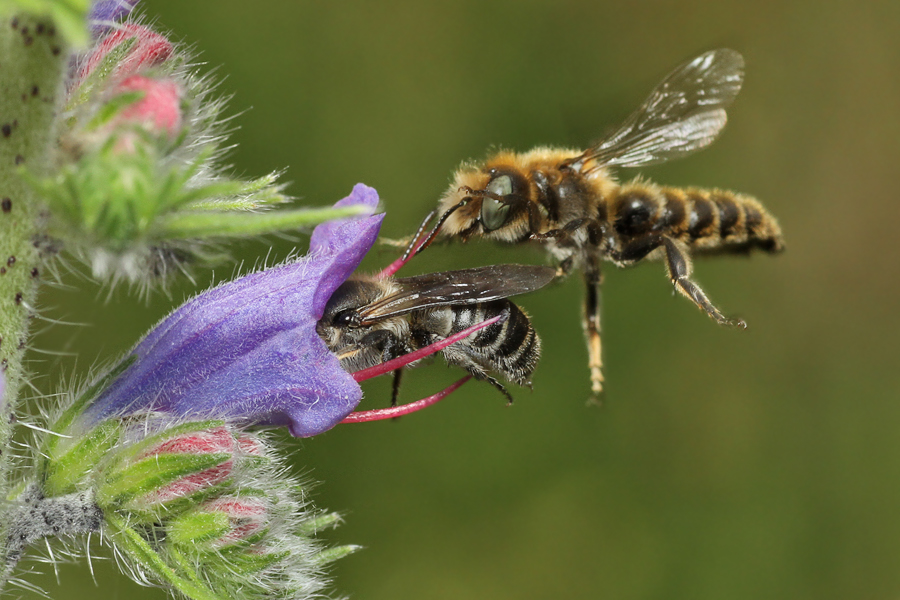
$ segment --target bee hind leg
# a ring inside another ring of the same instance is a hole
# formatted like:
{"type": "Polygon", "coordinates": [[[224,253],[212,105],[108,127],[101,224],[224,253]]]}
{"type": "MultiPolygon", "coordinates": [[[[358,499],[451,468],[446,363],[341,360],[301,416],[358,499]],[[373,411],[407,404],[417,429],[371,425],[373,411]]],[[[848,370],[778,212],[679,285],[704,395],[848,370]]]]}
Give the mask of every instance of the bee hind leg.
{"type": "Polygon", "coordinates": [[[510,406],[515,402],[512,396],[506,388],[495,378],[491,376],[487,376],[483,379],[486,381],[506,397],[507,401],[507,406],[510,406]]]}
{"type": "Polygon", "coordinates": [[[464,361],[458,359],[453,361],[453,364],[464,366],[471,376],[480,381],[484,381],[488,383],[504,395],[507,400],[507,406],[512,405],[514,401],[513,397],[502,383],[492,376],[488,374],[487,370],[481,365],[469,359],[464,361]],[[464,365],[464,362],[469,363],[464,365]]]}
{"type": "Polygon", "coordinates": [[[585,259],[584,276],[586,291],[583,316],[583,323],[587,344],[592,396],[589,402],[596,403],[603,390],[602,355],[600,323],[602,274],[600,269],[599,258],[595,252],[585,259]]]}
{"type": "Polygon", "coordinates": [[[718,308],[714,306],[700,287],[690,279],[691,265],[687,251],[681,247],[676,241],[668,237],[662,236],[661,242],[665,250],[665,259],[669,276],[676,290],[693,302],[697,307],[704,311],[720,325],[734,326],[746,328],[746,323],[740,319],[733,319],[725,317],[718,308]]]}

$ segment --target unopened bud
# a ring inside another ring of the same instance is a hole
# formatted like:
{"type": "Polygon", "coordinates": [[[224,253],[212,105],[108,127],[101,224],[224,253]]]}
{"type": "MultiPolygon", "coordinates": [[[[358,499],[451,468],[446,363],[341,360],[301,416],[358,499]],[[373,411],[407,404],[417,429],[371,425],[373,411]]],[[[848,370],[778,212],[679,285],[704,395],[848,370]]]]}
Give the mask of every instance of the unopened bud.
{"type": "Polygon", "coordinates": [[[201,424],[188,424],[187,430],[179,433],[163,433],[147,447],[135,453],[127,447],[122,450],[123,456],[106,474],[96,496],[101,507],[113,507],[139,513],[152,514],[156,509],[164,507],[171,512],[173,506],[182,502],[192,502],[219,492],[230,480],[233,474],[236,445],[232,430],[225,426],[205,427],[201,424]]]}
{"type": "Polygon", "coordinates": [[[268,527],[269,517],[269,507],[267,501],[262,496],[226,496],[207,501],[192,510],[182,514],[168,527],[168,538],[178,545],[189,545],[195,550],[218,550],[239,543],[255,544],[268,527]]]}
{"type": "Polygon", "coordinates": [[[181,102],[181,91],[175,81],[155,79],[136,75],[124,80],[115,88],[115,92],[120,93],[140,92],[144,96],[125,107],[119,112],[114,121],[115,124],[133,123],[142,125],[152,133],[160,134],[165,133],[171,138],[175,137],[180,130],[182,125],[181,102]]]}
{"type": "Polygon", "coordinates": [[[167,38],[146,27],[131,23],[126,23],[103,38],[85,61],[78,74],[79,80],[83,80],[92,74],[95,69],[102,63],[108,54],[125,42],[132,44],[125,55],[118,60],[112,73],[112,77],[121,78],[137,73],[140,69],[162,63],[171,56],[173,48],[167,38]]]}

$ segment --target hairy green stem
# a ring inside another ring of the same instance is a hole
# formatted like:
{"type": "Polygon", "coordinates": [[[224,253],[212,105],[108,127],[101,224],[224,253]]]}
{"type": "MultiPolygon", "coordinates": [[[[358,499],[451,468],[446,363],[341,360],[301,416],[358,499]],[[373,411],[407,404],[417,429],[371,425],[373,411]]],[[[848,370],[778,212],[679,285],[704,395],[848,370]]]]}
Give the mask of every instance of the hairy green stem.
{"type": "MultiPolygon", "coordinates": [[[[68,54],[65,43],[50,20],[22,14],[17,15],[1,14],[0,19],[0,151],[0,370],[5,380],[5,395],[0,405],[0,501],[9,501],[10,485],[9,450],[14,415],[25,376],[23,358],[28,339],[29,322],[34,315],[37,287],[41,273],[37,226],[40,215],[39,200],[18,174],[24,167],[33,173],[44,173],[51,157],[52,130],[68,54]]],[[[0,542],[4,559],[7,564],[12,557],[7,542],[12,511],[5,511],[0,522],[0,542]]]]}

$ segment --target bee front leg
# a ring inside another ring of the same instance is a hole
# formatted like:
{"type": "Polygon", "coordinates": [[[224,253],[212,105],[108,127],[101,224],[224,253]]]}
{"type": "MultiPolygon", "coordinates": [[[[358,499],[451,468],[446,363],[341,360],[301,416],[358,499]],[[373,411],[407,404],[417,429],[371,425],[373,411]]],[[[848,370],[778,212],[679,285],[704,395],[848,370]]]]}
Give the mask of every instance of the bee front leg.
{"type": "MultiPolygon", "coordinates": [[[[533,233],[530,237],[531,240],[542,241],[549,239],[555,239],[561,242],[568,242],[573,234],[592,223],[595,220],[588,218],[579,218],[567,223],[564,227],[556,229],[549,230],[543,233],[533,233]]],[[[532,226],[532,230],[536,229],[532,226]]]]}
{"type": "Polygon", "coordinates": [[[595,251],[585,257],[583,273],[586,289],[583,317],[583,326],[586,338],[588,351],[588,364],[590,371],[591,387],[593,396],[591,400],[596,401],[603,388],[601,335],[600,324],[602,275],[600,267],[599,256],[595,251]]]}
{"type": "Polygon", "coordinates": [[[688,252],[674,240],[668,237],[662,237],[662,244],[665,249],[666,264],[669,276],[676,290],[685,296],[717,322],[721,325],[736,326],[746,328],[746,323],[740,319],[731,319],[726,317],[713,305],[699,286],[690,279],[691,269],[691,264],[688,252]]]}

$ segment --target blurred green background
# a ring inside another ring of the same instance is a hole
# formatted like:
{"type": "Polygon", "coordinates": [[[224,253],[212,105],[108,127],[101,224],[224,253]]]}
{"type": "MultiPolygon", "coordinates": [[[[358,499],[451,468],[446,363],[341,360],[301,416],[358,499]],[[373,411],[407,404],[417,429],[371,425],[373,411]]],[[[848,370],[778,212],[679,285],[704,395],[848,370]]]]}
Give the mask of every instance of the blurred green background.
{"type": "MultiPolygon", "coordinates": [[[[312,205],[331,204],[360,180],[378,189],[388,213],[383,232],[388,238],[408,235],[444,190],[457,164],[499,145],[523,151],[541,144],[584,146],[624,118],[667,72],[684,60],[717,46],[738,49],[747,61],[746,83],[720,141],[689,159],[640,171],[658,183],[728,188],[757,196],[781,221],[789,250],[782,256],[699,260],[695,276],[726,313],[746,318],[745,332],[721,329],[682,298],[673,296],[660,263],[606,272],[603,314],[607,391],[602,407],[585,407],[589,386],[579,316],[582,287],[578,277],[522,300],[543,337],[545,354],[531,391],[516,388],[511,409],[489,385],[470,384],[437,408],[393,422],[342,426],[309,441],[285,439],[297,471],[320,483],[311,491],[315,504],[344,512],[348,522],[325,538],[367,547],[335,567],[336,591],[354,598],[519,599],[880,599],[900,596],[900,344],[897,162],[900,157],[900,2],[682,0],[622,3],[588,1],[312,2],[143,0],[144,9],[176,38],[195,46],[208,69],[216,68],[236,120],[234,169],[251,177],[287,166],[290,192],[312,205]]],[[[120,290],[112,294],[69,276],[71,287],[51,290],[42,298],[50,316],[90,326],[51,326],[36,339],[38,348],[78,353],[78,359],[33,353],[45,390],[126,349],[175,303],[196,288],[184,285],[145,304],[120,290]]],[[[95,559],[96,587],[84,565],[60,567],[57,585],[49,565],[30,578],[55,598],[163,598],[163,592],[139,588],[95,559]]],[[[426,252],[409,269],[413,273],[507,261],[543,262],[540,251],[481,243],[426,252]]],[[[438,362],[409,373],[401,397],[407,401],[432,393],[459,375],[438,362]]],[[[277,260],[307,237],[244,244],[237,253],[249,266],[270,251],[277,260]]],[[[365,407],[384,406],[390,392],[387,380],[368,383],[365,407]]],[[[374,270],[394,259],[396,250],[383,246],[370,254],[363,268],[374,270]]],[[[213,276],[201,271],[200,287],[213,276]]]]}

